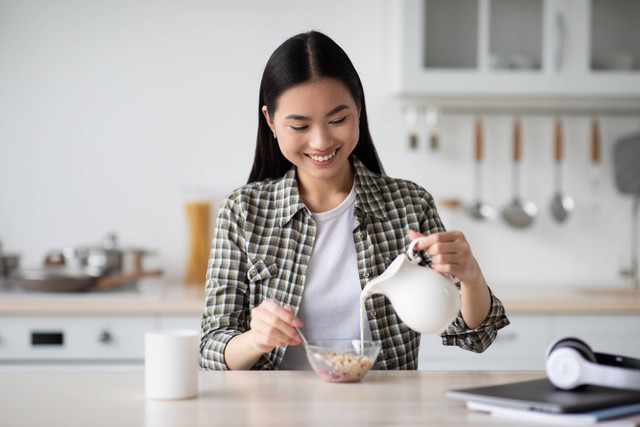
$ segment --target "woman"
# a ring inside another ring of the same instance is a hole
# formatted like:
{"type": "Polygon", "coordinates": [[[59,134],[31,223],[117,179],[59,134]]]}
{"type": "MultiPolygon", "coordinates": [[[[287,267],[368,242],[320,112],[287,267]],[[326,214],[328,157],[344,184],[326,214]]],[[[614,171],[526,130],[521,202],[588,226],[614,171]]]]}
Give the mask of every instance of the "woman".
{"type": "MultiPolygon", "coordinates": [[[[459,315],[442,335],[443,343],[482,353],[495,338],[497,330],[509,324],[500,301],[492,295],[462,232],[445,232],[430,194],[416,184],[385,176],[369,132],[362,84],[348,56],[334,41],[317,31],[294,36],[275,50],[264,69],[259,98],[259,123],[255,159],[248,183],[228,196],[219,212],[206,282],[206,306],[202,324],[201,361],[202,369],[309,369],[296,327],[301,328],[308,339],[359,338],[359,294],[369,279],[380,275],[396,256],[404,252],[411,240],[426,236],[417,245],[434,270],[454,275],[460,283],[462,307],[459,315]]],[[[384,295],[375,295],[366,301],[366,337],[383,343],[377,363],[378,369],[416,369],[420,335],[403,324],[384,295]]]]}

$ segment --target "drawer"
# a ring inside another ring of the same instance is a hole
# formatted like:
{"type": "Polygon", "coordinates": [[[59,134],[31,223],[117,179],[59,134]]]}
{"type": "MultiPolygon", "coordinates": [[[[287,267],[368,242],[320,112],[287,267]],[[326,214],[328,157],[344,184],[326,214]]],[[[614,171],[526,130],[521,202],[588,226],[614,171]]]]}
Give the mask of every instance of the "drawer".
{"type": "Polygon", "coordinates": [[[419,362],[419,369],[543,369],[545,352],[547,347],[552,324],[549,316],[509,316],[511,324],[499,331],[496,339],[484,353],[479,354],[464,350],[456,346],[442,346],[440,337],[436,335],[422,335],[419,362]]]}
{"type": "Polygon", "coordinates": [[[0,360],[30,360],[35,361],[58,360],[89,360],[144,359],[144,333],[156,329],[157,322],[154,317],[132,316],[98,316],[94,317],[84,316],[12,316],[10,317],[0,317],[0,360]]]}

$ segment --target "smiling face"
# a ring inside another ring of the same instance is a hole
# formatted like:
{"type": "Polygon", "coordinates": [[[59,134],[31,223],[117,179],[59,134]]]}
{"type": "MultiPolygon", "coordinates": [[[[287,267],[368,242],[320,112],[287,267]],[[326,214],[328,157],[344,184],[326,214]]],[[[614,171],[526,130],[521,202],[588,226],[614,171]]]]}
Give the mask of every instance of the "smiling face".
{"type": "Polygon", "coordinates": [[[284,157],[297,167],[298,182],[305,188],[328,188],[332,187],[342,189],[352,184],[352,172],[348,157],[356,146],[359,139],[359,124],[360,108],[345,85],[338,80],[331,78],[323,78],[317,81],[308,82],[296,85],[283,92],[278,99],[276,110],[269,115],[265,105],[262,110],[272,131],[277,137],[279,147],[284,157]]]}

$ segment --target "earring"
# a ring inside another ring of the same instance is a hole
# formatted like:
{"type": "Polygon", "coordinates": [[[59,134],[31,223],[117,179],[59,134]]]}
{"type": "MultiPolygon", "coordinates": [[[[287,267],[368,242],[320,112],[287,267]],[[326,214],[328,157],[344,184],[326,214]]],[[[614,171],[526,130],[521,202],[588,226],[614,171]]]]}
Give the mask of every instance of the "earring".
{"type": "Polygon", "coordinates": [[[278,140],[277,139],[277,137],[275,131],[273,134],[274,139],[278,140]]]}

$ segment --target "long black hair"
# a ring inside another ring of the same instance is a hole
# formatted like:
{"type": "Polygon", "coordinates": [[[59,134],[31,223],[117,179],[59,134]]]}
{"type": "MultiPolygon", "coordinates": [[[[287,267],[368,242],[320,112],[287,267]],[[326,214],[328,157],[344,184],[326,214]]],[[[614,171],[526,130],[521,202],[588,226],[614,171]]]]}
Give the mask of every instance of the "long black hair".
{"type": "Polygon", "coordinates": [[[348,56],[331,38],[317,31],[313,31],[292,36],[275,50],[266,64],[261,81],[258,110],[259,121],[255,156],[248,183],[270,178],[282,177],[293,165],[283,156],[262,112],[262,107],[266,105],[268,112],[272,116],[277,107],[277,101],[284,91],[297,84],[318,80],[323,77],[335,78],[345,84],[357,104],[361,106],[359,130],[359,139],[353,153],[374,173],[384,173],[372,140],[368,124],[363,87],[358,74],[348,56]]]}

